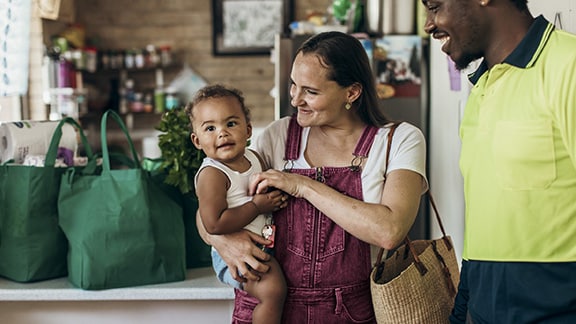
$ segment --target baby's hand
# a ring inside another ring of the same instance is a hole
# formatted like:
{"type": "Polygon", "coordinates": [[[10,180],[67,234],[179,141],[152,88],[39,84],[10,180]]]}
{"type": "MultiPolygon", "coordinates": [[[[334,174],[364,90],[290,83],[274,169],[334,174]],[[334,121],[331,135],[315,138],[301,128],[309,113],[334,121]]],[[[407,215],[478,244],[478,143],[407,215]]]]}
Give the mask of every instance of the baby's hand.
{"type": "Polygon", "coordinates": [[[278,190],[274,190],[266,193],[259,194],[255,194],[252,201],[256,206],[261,213],[270,213],[278,210],[287,206],[287,195],[282,192],[283,191],[278,190]]]}

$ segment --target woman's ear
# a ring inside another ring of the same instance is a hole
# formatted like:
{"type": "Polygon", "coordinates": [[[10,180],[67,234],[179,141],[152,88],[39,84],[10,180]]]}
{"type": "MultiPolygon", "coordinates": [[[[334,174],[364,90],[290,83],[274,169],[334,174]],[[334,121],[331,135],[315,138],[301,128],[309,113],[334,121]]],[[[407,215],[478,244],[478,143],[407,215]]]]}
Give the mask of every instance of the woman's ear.
{"type": "Polygon", "coordinates": [[[347,102],[352,103],[356,101],[360,96],[362,92],[362,85],[361,85],[358,83],[354,83],[348,87],[347,100],[347,102]]]}

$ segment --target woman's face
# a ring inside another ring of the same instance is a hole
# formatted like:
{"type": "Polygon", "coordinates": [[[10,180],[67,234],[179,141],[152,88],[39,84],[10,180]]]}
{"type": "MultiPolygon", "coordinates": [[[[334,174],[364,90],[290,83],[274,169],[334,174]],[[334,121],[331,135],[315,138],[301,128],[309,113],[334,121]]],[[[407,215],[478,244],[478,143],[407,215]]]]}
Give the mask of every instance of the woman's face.
{"type": "Polygon", "coordinates": [[[338,83],[332,80],[328,80],[327,76],[329,71],[326,67],[322,66],[319,57],[312,53],[307,54],[299,53],[296,57],[292,66],[290,91],[291,101],[291,105],[296,108],[298,112],[297,117],[298,122],[302,127],[331,125],[338,122],[339,119],[348,118],[349,114],[344,113],[345,109],[344,107],[348,100],[348,88],[341,87],[338,83]]]}

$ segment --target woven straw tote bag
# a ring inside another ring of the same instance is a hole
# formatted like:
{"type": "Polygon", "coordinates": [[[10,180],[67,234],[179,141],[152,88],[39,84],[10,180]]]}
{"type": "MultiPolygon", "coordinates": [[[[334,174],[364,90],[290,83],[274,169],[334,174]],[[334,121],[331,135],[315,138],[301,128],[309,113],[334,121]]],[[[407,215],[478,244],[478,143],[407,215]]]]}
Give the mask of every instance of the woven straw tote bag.
{"type": "MultiPolygon", "coordinates": [[[[441,238],[433,240],[417,240],[411,241],[407,236],[404,244],[392,252],[383,260],[384,249],[380,249],[378,256],[370,277],[370,285],[374,310],[378,323],[400,323],[404,324],[417,323],[433,324],[440,323],[448,323],[459,281],[459,268],[451,238],[446,234],[434,200],[428,191],[431,205],[443,235],[441,238]]],[[[393,127],[388,137],[388,150],[389,150],[393,132],[396,127],[393,127]]]]}

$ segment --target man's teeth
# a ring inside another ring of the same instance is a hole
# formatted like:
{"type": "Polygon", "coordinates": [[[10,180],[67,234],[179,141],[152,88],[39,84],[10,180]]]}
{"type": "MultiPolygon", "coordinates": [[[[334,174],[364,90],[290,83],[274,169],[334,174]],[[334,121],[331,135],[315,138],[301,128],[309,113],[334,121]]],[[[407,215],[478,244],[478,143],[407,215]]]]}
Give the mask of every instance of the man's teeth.
{"type": "Polygon", "coordinates": [[[441,45],[445,45],[450,39],[450,38],[451,37],[448,36],[444,37],[440,39],[441,45]]]}

